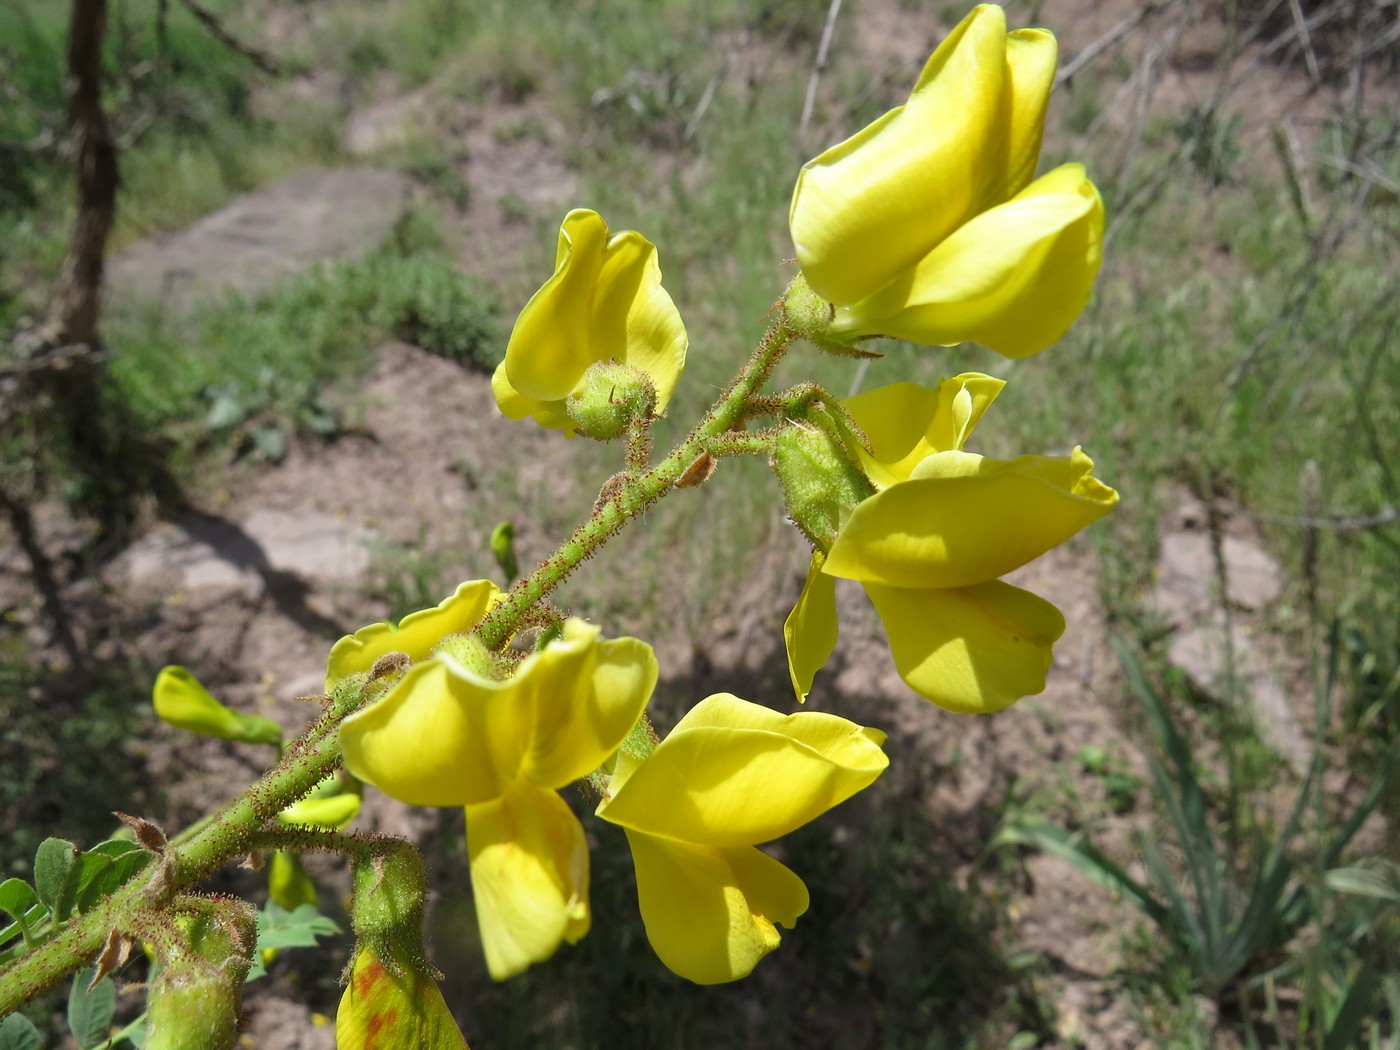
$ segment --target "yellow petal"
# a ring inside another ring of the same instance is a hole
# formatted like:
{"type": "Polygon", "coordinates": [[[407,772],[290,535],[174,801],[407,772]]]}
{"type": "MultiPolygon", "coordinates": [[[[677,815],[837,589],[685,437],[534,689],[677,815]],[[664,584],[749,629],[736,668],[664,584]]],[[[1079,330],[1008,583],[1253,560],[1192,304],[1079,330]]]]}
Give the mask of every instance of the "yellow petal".
{"type": "Polygon", "coordinates": [[[907,479],[915,466],[934,452],[961,450],[977,423],[1005,385],[1002,380],[978,373],[965,373],[942,382],[936,390],[906,382],[877,388],[841,402],[868,439],[874,455],[857,444],[853,446],[866,474],[879,490],[907,479]]]}
{"type": "Polygon", "coordinates": [[[797,602],[783,625],[790,675],[799,703],[804,702],[811,689],[815,673],[825,665],[837,643],[839,627],[835,599],[835,580],[820,571],[823,554],[814,552],[806,581],[797,602]]]}
{"type": "Polygon", "coordinates": [[[1009,104],[1007,166],[1005,181],[994,198],[987,201],[988,207],[1016,195],[1031,182],[1039,159],[1046,112],[1057,65],[1058,47],[1054,35],[1042,29],[1022,29],[1009,34],[1006,43],[1009,104]]]}
{"type": "Polygon", "coordinates": [[[525,705],[513,704],[513,682],[495,682],[478,677],[443,654],[412,667],[384,698],[348,717],[341,725],[341,742],[345,766],[353,775],[410,804],[426,806],[459,806],[486,802],[499,796],[514,776],[529,738],[530,712],[525,705]]]}
{"type": "Polygon", "coordinates": [[[909,102],[803,166],[790,207],[790,227],[801,268],[813,290],[834,304],[856,304],[911,267],[980,208],[988,183],[1002,184],[1006,178],[1007,70],[1005,19],[1000,6],[979,5],[946,37],[925,66],[909,102]]]}
{"type": "Polygon", "coordinates": [[[754,848],[719,849],[674,842],[629,830],[628,835],[636,871],[639,905],[649,941],[663,963],[674,972],[698,984],[717,984],[742,978],[781,941],[775,923],[791,928],[808,906],[808,894],[802,881],[786,867],[754,848]]]}
{"type": "Polygon", "coordinates": [[[698,703],[597,811],[599,816],[627,828],[682,841],[720,847],[750,845],[775,839],[810,821],[872,783],[889,763],[880,747],[885,735],[834,715],[812,712],[783,715],[729,694],[716,694],[698,703]]]}
{"type": "Polygon", "coordinates": [[[357,816],[362,804],[361,795],[346,791],[331,796],[316,798],[307,798],[294,803],[279,813],[277,819],[280,824],[291,826],[302,825],[337,829],[343,829],[357,816]]]}
{"type": "Polygon", "coordinates": [[[360,948],[357,952],[350,979],[337,1010],[335,1036],[337,1050],[400,1050],[410,1047],[420,1050],[469,1050],[435,981],[409,964],[399,966],[400,974],[392,973],[368,948],[360,948]]]}
{"type": "Polygon", "coordinates": [[[578,427],[564,409],[563,400],[547,402],[527,398],[512,387],[503,362],[496,369],[492,377],[492,390],[500,410],[508,419],[517,420],[533,417],[539,425],[547,428],[564,430],[566,437],[573,438],[578,427]]]}
{"type": "Polygon", "coordinates": [[[533,723],[528,747],[521,760],[520,774],[541,787],[560,788],[594,771],[617,748],[643,712],[658,678],[658,665],[651,647],[633,637],[599,641],[599,629],[573,617],[566,623],[562,637],[528,658],[516,673],[518,703],[530,710],[533,723]]]}
{"type": "Polygon", "coordinates": [[[1087,303],[1102,259],[1103,208],[1096,189],[1079,164],[1067,164],[1038,179],[1010,201],[971,219],[911,268],[862,301],[838,309],[831,331],[850,337],[879,334],[929,344],[950,345],[972,339],[1008,357],[1019,358],[1036,354],[1062,336],[1087,303]]]}
{"type": "Polygon", "coordinates": [[[451,596],[434,608],[410,614],[397,625],[378,623],[367,626],[336,642],[329,655],[326,684],[328,692],[340,679],[349,675],[368,671],[380,657],[392,652],[402,652],[415,662],[423,661],[446,635],[468,633],[499,599],[499,590],[489,581],[475,580],[462,583],[451,596]]]}
{"type": "Polygon", "coordinates": [[[484,951],[490,973],[497,981],[520,973],[534,963],[550,958],[563,940],[573,944],[587,933],[590,923],[588,900],[588,855],[582,827],[558,794],[517,781],[498,801],[466,807],[467,840],[473,890],[484,951]]]}
{"type": "Polygon", "coordinates": [[[492,386],[503,412],[514,419],[532,414],[541,425],[573,432],[576,427],[563,411],[564,400],[577,390],[589,365],[611,359],[646,371],[657,391],[656,414],[663,413],[684,366],[687,339],[683,323],[668,293],[664,290],[655,246],[633,230],[611,235],[598,213],[578,208],[567,215],[560,229],[555,273],[529,301],[518,318],[492,386]]]}
{"type": "Polygon", "coordinates": [[[1011,461],[997,461],[963,452],[940,452],[920,462],[912,479],[878,493],[857,506],[836,540],[822,570],[830,575],[894,587],[925,588],[961,587],[993,580],[1043,554],[1107,513],[1117,503],[1117,494],[1092,476],[1093,462],[1077,447],[1070,457],[1025,456],[1011,461]]]}
{"type": "Polygon", "coordinates": [[[916,692],[940,706],[959,713],[985,713],[1000,710],[1024,696],[1041,693],[1051,661],[1051,645],[1064,632],[1064,619],[1052,604],[1027,591],[996,581],[972,587],[941,590],[920,590],[865,584],[884,625],[897,669],[906,683],[916,692]]]}
{"type": "Polygon", "coordinates": [[[304,904],[318,905],[318,897],[316,887],[296,853],[277,849],[268,861],[268,876],[269,898],[288,912],[304,904]]]}
{"type": "Polygon", "coordinates": [[[566,215],[559,231],[555,273],[530,299],[515,322],[502,366],[513,388],[526,397],[540,401],[560,401],[570,394],[588,366],[599,359],[593,352],[592,300],[609,238],[607,226],[596,212],[577,208],[566,215]]]}
{"type": "Polygon", "coordinates": [[[266,717],[237,713],[214,698],[191,672],[179,665],[170,665],[159,671],[153,687],[153,706],[159,718],[174,727],[207,736],[250,743],[281,744],[282,732],[279,724],[266,717]]]}

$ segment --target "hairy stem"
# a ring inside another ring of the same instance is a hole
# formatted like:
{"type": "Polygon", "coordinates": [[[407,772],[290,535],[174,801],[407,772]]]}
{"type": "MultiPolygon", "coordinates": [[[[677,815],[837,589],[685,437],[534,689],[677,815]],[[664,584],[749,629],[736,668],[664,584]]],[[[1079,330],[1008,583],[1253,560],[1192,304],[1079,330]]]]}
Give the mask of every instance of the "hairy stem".
{"type": "Polygon", "coordinates": [[[125,916],[195,888],[218,869],[250,852],[257,831],[289,804],[308,793],[338,766],[340,753],[338,733],[325,733],[318,722],[304,739],[290,747],[281,762],[181,845],[170,845],[157,862],[91,910],[67,921],[49,941],[18,958],[0,974],[0,1016],[6,1015],[34,997],[60,983],[98,953],[111,930],[122,927],[125,916]]]}
{"type": "MultiPolygon", "coordinates": [[[[297,839],[306,848],[329,848],[352,852],[380,847],[351,836],[330,836],[269,828],[279,812],[309,792],[340,764],[339,722],[364,701],[357,692],[337,692],[328,699],[328,710],[283,755],[281,762],[217,814],[199,823],[167,844],[157,863],[92,909],[67,921],[50,939],[0,971],[0,1017],[60,983],[99,952],[112,929],[121,929],[124,918],[143,908],[168,907],[179,895],[194,889],[218,869],[260,847],[297,839]]],[[[519,580],[477,629],[480,637],[491,648],[502,648],[534,616],[538,603],[624,526],[672,489],[688,468],[711,444],[742,444],[741,428],[755,398],[796,336],[779,307],[778,317],[768,328],[750,360],[697,426],[658,464],[645,470],[645,432],[632,435],[630,464],[634,467],[560,547],[528,576],[519,580]]]]}
{"type": "Polygon", "coordinates": [[[751,359],[702,420],[661,462],[643,474],[625,477],[605,502],[529,575],[518,580],[503,599],[483,620],[475,632],[486,645],[493,649],[505,646],[524,622],[530,609],[616,534],[629,521],[642,513],[671,489],[712,440],[744,420],[750,401],[768,380],[778,360],[796,337],[780,308],[778,317],[767,329],[751,359]]]}

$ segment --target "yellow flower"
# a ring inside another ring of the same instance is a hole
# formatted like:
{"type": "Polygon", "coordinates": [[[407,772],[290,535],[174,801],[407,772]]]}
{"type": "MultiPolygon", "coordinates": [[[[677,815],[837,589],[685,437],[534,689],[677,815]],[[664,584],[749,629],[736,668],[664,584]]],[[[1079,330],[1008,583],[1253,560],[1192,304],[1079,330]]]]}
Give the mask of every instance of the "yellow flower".
{"type": "Polygon", "coordinates": [[[775,924],[791,928],[808,907],[807,888],[795,873],[754,847],[798,828],[872,783],[889,762],[880,748],[885,735],[832,715],[807,712],[786,716],[728,694],[715,694],[696,705],[646,759],[631,764],[620,754],[608,798],[598,807],[598,816],[625,828],[635,864],[640,908],[649,941],[666,967],[698,984],[722,983],[743,977],[781,941],[775,924]]]}
{"type": "Polygon", "coordinates": [[[153,689],[153,705],[158,717],[172,726],[202,735],[245,742],[277,745],[282,742],[282,730],[279,724],[266,717],[235,712],[215,699],[191,672],[177,664],[163,668],[158,674],[153,689]]]}
{"type": "Polygon", "coordinates": [[[383,698],[347,718],[340,729],[345,765],[354,775],[413,805],[464,807],[473,886],[488,969],[500,980],[552,955],[562,941],[575,942],[589,930],[588,859],[582,828],[557,791],[601,766],[640,717],[657,679],[657,663],[650,647],[632,637],[601,641],[598,629],[576,619],[567,620],[561,637],[525,659],[512,676],[500,681],[475,664],[469,638],[448,639],[431,652],[422,646],[431,624],[470,631],[492,602],[491,585],[467,584],[439,607],[407,618],[396,632],[366,628],[352,662],[349,640],[342,642],[340,670],[350,674],[395,648],[398,639],[411,643],[414,662],[383,698]]]}
{"type": "Polygon", "coordinates": [[[432,609],[418,611],[406,617],[397,625],[378,623],[367,626],[335,642],[329,654],[325,687],[329,693],[340,680],[350,675],[370,671],[378,660],[393,653],[402,653],[412,662],[424,661],[445,636],[467,634],[500,599],[500,591],[490,581],[474,580],[460,584],[454,594],[432,609]]]}
{"type": "Polygon", "coordinates": [[[834,577],[858,580],[871,597],[884,624],[898,672],[915,691],[946,709],[962,712],[992,712],[1043,689],[1053,644],[1064,630],[1064,620],[1053,604],[997,578],[1036,558],[1111,510],[1118,494],[1092,476],[1093,462],[1077,447],[1069,457],[1027,456],[1000,462],[962,451],[968,436],[1004,384],[991,377],[970,372],[943,382],[936,391],[906,382],[874,390],[842,403],[868,439],[871,452],[851,443],[877,493],[855,506],[826,553],[815,553],[805,588],[785,627],[790,671],[799,698],[804,698],[837,640],[834,577]]]}
{"type": "Polygon", "coordinates": [[[812,289],[837,307],[829,334],[848,341],[881,335],[946,346],[972,339],[1012,358],[1036,354],[1061,336],[1086,305],[1101,259],[1103,211],[1099,195],[1079,164],[1067,164],[1033,181],[1057,56],[1055,37],[1035,28],[1006,33],[1004,12],[996,5],[980,5],[951,32],[926,64],[908,102],[806,164],[799,175],[790,210],[790,227],[802,271],[812,289]]]}
{"type": "Polygon", "coordinates": [[[360,947],[357,951],[348,984],[342,996],[336,1016],[336,1050],[468,1050],[467,1045],[449,1011],[435,980],[410,960],[391,969],[368,948],[360,947]]]}
{"type": "Polygon", "coordinates": [[[633,230],[610,235],[604,220],[594,211],[578,209],[567,214],[560,229],[555,273],[526,304],[513,329],[504,359],[492,377],[493,392],[503,413],[514,420],[532,416],[540,425],[574,435],[579,425],[565,412],[566,400],[583,389],[585,373],[592,365],[614,361],[637,368],[648,377],[656,391],[655,415],[662,415],[683,369],[688,337],[674,302],[662,287],[655,246],[633,230]]]}

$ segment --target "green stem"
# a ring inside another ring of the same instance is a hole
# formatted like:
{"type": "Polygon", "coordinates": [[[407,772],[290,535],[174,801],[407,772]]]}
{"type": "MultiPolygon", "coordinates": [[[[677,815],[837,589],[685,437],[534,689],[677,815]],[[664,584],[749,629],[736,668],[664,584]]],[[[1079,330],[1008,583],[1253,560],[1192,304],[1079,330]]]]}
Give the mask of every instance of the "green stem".
{"type": "MultiPolygon", "coordinates": [[[[261,841],[283,837],[266,829],[278,812],[308,793],[340,763],[339,722],[363,701],[363,697],[335,694],[326,713],[286,750],[278,764],[219,813],[172,840],[158,862],[93,908],[67,921],[50,940],[21,956],[0,972],[0,1017],[63,981],[99,952],[111,930],[123,927],[123,919],[144,908],[167,906],[178,895],[194,889],[218,869],[250,852],[261,841]]],[[[783,315],[767,329],[751,359],[699,424],[655,468],[626,475],[604,504],[531,574],[517,582],[477,630],[491,648],[503,647],[530,617],[538,603],[619,530],[665,494],[712,441],[742,424],[754,396],[770,378],[774,366],[797,336],[783,315]]],[[[643,441],[634,434],[633,444],[640,453],[643,441]]]]}
{"type": "Polygon", "coordinates": [[[111,930],[122,927],[124,918],[134,911],[195,888],[215,871],[248,852],[258,830],[289,804],[306,794],[335,769],[340,759],[339,735],[316,723],[302,740],[290,747],[281,762],[181,845],[169,845],[164,856],[144,873],[123,886],[96,907],[66,922],[51,940],[20,957],[0,973],[0,1017],[64,980],[98,953],[111,930]]]}
{"type": "Polygon", "coordinates": [[[770,325],[748,363],[697,426],[656,467],[638,476],[625,476],[610,497],[547,558],[533,572],[517,581],[499,604],[481,622],[475,631],[484,644],[493,649],[504,647],[519,630],[531,608],[565,579],[633,518],[645,511],[671,488],[712,439],[722,435],[743,420],[751,399],[770,377],[774,366],[797,336],[782,314],[770,325]]]}

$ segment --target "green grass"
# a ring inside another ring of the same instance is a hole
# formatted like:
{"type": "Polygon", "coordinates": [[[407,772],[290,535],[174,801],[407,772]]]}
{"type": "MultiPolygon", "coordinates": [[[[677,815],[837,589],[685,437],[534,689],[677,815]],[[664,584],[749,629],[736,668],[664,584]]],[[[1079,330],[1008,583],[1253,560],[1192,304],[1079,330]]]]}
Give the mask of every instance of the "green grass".
{"type": "Polygon", "coordinates": [[[390,246],[356,263],[340,263],[296,279],[251,302],[236,298],[198,313],[192,332],[186,322],[138,312],[113,323],[110,338],[114,351],[112,373],[140,429],[168,434],[189,453],[225,447],[279,460],[292,432],[330,435],[339,429],[357,380],[370,368],[373,348],[388,338],[401,338],[469,367],[491,371],[502,352],[499,311],[494,295],[474,279],[461,274],[442,255],[390,246]]]}

